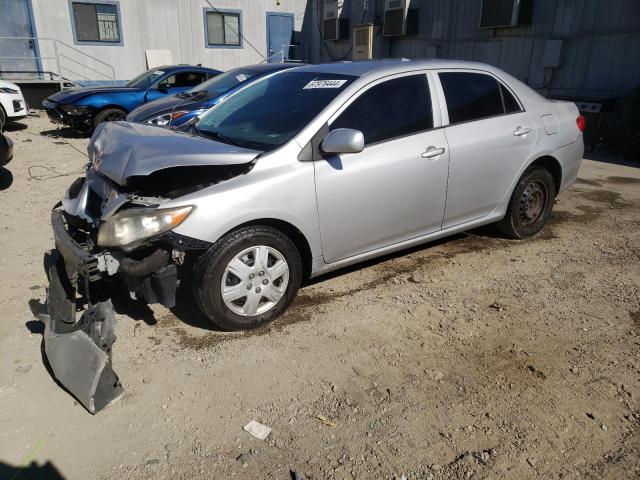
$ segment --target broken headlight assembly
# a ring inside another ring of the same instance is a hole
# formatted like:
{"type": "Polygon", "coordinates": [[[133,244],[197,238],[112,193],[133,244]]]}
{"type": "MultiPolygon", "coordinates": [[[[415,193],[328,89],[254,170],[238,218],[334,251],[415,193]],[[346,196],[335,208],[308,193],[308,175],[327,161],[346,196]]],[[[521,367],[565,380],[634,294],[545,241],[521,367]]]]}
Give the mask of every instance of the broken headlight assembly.
{"type": "Polygon", "coordinates": [[[173,121],[189,113],[188,111],[176,111],[153,117],[146,122],[151,125],[158,126],[168,126],[173,121]]]}
{"type": "Polygon", "coordinates": [[[70,104],[72,105],[60,105],[60,109],[66,113],[72,115],[83,115],[89,113],[92,107],[85,105],[76,105],[70,104]]]}
{"type": "Polygon", "coordinates": [[[118,213],[109,218],[99,229],[97,242],[100,247],[117,247],[126,250],[131,250],[146,240],[175,228],[187,218],[193,210],[194,206],[184,206],[169,209],[151,208],[133,208],[118,213]]]}

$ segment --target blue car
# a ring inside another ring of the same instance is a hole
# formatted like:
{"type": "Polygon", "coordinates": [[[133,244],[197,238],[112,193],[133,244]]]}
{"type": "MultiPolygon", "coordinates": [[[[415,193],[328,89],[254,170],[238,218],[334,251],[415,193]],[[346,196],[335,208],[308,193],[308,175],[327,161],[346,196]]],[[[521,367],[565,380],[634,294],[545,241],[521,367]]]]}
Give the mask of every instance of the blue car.
{"type": "Polygon", "coordinates": [[[71,127],[84,132],[91,132],[101,122],[109,121],[124,120],[127,114],[142,104],[189,90],[207,80],[220,74],[220,71],[198,66],[179,65],[159,67],[145,72],[131,80],[123,86],[94,87],[76,88],[62,91],[51,96],[43,101],[43,105],[51,121],[71,127]]]}
{"type": "Polygon", "coordinates": [[[189,91],[144,104],[130,113],[125,119],[130,122],[142,123],[150,125],[178,127],[184,125],[244,86],[274,72],[298,66],[302,64],[271,64],[267,63],[233,69],[226,72],[194,88],[189,91]]]}

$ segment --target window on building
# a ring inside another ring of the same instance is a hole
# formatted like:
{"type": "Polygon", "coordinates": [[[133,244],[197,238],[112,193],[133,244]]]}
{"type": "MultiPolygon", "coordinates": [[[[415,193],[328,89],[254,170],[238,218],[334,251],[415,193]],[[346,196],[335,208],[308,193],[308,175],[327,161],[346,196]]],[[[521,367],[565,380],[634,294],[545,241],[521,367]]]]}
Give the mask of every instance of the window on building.
{"type": "Polygon", "coordinates": [[[331,129],[348,128],[359,130],[363,133],[366,145],[416,133],[433,128],[433,117],[427,77],[423,73],[389,80],[372,87],[357,98],[331,125],[331,129]]]}
{"type": "Polygon", "coordinates": [[[438,74],[441,82],[447,105],[450,124],[460,123],[503,114],[505,112],[499,84],[496,79],[489,75],[464,72],[444,72],[438,74]]]}
{"type": "Polygon", "coordinates": [[[239,12],[206,11],[206,25],[207,45],[212,46],[241,46],[241,16],[239,12]]]}
{"type": "Polygon", "coordinates": [[[121,39],[120,30],[120,22],[118,9],[118,5],[114,3],[92,3],[77,1],[72,1],[73,20],[75,28],[75,36],[77,42],[120,43],[121,39]]]}

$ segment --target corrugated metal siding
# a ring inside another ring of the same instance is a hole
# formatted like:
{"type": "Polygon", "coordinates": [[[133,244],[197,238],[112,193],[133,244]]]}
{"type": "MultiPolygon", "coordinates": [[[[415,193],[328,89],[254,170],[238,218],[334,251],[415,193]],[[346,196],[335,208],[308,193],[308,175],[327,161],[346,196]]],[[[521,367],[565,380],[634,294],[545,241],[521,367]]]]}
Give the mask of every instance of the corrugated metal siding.
{"type": "MultiPolygon", "coordinates": [[[[552,95],[596,97],[620,96],[640,83],[640,0],[534,0],[533,22],[531,26],[500,29],[479,29],[482,0],[412,0],[411,8],[419,8],[419,33],[415,37],[382,38],[381,29],[376,27],[377,36],[374,45],[374,55],[378,57],[443,57],[481,61],[496,65],[532,86],[551,90],[552,95]],[[553,71],[542,66],[542,61],[546,39],[563,39],[561,66],[553,71]]],[[[380,24],[383,17],[384,2],[380,0],[368,0],[368,12],[362,15],[364,0],[345,0],[345,13],[353,25],[363,21],[380,24]]],[[[325,42],[328,48],[342,56],[349,51],[350,44],[343,42],[325,42]]],[[[321,53],[319,60],[330,60],[328,55],[321,53]]]]}

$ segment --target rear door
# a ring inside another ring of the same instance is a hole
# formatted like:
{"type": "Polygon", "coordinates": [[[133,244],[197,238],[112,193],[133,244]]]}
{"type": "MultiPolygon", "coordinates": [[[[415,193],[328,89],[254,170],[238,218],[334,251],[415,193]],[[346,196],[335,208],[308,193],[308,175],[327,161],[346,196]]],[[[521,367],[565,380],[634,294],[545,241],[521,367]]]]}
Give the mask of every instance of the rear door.
{"type": "Polygon", "coordinates": [[[489,215],[506,195],[520,167],[529,156],[536,142],[536,132],[535,125],[511,90],[494,76],[486,72],[452,70],[438,72],[442,94],[447,107],[443,113],[449,123],[445,130],[450,150],[450,162],[447,198],[443,228],[447,228],[489,215]]]}
{"type": "Polygon", "coordinates": [[[329,129],[350,128],[363,131],[366,147],[359,153],[328,156],[315,162],[316,190],[323,254],[326,262],[331,263],[440,230],[444,213],[448,168],[448,148],[443,129],[434,128],[440,124],[439,109],[432,107],[428,73],[413,72],[376,81],[358,94],[337,112],[329,122],[329,129]],[[439,113],[434,119],[434,110],[439,113]]]}

